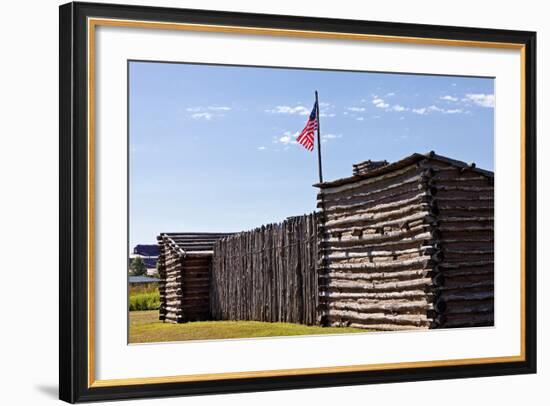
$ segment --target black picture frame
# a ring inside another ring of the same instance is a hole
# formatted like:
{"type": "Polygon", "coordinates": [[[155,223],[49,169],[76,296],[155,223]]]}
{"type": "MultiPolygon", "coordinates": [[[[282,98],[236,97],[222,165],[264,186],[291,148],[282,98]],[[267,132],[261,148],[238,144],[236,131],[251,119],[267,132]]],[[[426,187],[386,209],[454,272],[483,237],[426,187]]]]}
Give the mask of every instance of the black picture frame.
{"type": "Polygon", "coordinates": [[[68,402],[76,402],[183,395],[228,393],[427,380],[536,373],[536,36],[534,32],[334,19],[135,6],[85,3],[68,3],[60,7],[60,32],[59,36],[60,62],[60,98],[59,113],[60,135],[60,204],[59,208],[60,226],[59,314],[60,318],[59,364],[59,398],[68,402]],[[524,46],[525,58],[524,146],[525,150],[524,185],[525,271],[524,288],[524,359],[516,362],[405,368],[356,372],[318,373],[285,376],[211,380],[192,382],[173,382],[93,387],[88,382],[88,281],[86,274],[88,263],[88,233],[87,212],[89,201],[87,185],[87,128],[88,122],[87,97],[87,21],[89,17],[237,26],[412,37],[421,38],[520,44],[524,46]]]}

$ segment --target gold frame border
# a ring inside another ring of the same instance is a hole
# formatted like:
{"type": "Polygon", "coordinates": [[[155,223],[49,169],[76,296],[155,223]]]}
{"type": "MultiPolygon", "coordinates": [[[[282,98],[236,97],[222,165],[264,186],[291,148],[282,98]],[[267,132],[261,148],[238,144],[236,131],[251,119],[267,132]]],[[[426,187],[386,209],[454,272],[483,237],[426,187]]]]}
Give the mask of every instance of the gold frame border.
{"type": "Polygon", "coordinates": [[[348,33],[235,26],[160,22],[98,18],[89,18],[87,30],[88,52],[88,194],[88,334],[88,388],[95,388],[134,385],[206,381],[229,379],[257,378],[352,372],[388,370],[406,368],[418,368],[514,362],[526,361],[525,285],[525,175],[526,97],[525,93],[526,69],[526,48],[524,44],[511,43],[427,38],[348,33]],[[455,46],[520,50],[520,82],[521,86],[520,117],[521,210],[520,251],[521,260],[520,275],[520,327],[521,347],[519,356],[511,356],[391,363],[325,367],[220,373],[100,380],[95,380],[95,352],[94,329],[95,323],[94,306],[95,294],[94,263],[95,253],[94,249],[95,233],[94,224],[95,157],[95,30],[96,26],[107,26],[190,31],[307,38],[330,39],[415,44],[438,46],[455,46]]]}

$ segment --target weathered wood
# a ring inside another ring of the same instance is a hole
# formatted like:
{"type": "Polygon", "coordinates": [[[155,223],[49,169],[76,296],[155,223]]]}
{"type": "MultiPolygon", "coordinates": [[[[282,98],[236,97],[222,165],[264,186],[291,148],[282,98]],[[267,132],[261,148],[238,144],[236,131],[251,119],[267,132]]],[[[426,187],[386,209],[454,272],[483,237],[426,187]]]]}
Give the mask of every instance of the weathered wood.
{"type": "Polygon", "coordinates": [[[390,319],[373,320],[380,311],[392,313],[391,309],[406,309],[415,320],[421,320],[421,328],[445,327],[459,322],[447,316],[458,314],[492,313],[492,301],[493,247],[493,187],[486,171],[474,170],[459,162],[430,156],[414,165],[398,166],[392,171],[380,169],[364,172],[364,177],[358,176],[321,185],[321,191],[327,216],[323,228],[327,236],[322,251],[325,259],[320,278],[320,295],[330,325],[352,325],[383,330],[394,330],[414,327],[415,323],[403,325],[403,321],[390,319]],[[426,303],[419,306],[402,304],[407,303],[426,303]]]}
{"type": "Polygon", "coordinates": [[[317,227],[315,214],[289,218],[281,223],[268,225],[219,240],[214,247],[214,258],[212,270],[211,301],[211,311],[214,319],[275,321],[316,324],[317,320],[318,294],[316,266],[317,262],[317,227]]]}
{"type": "Polygon", "coordinates": [[[425,326],[429,324],[429,320],[425,314],[395,314],[395,315],[383,313],[372,312],[367,313],[355,311],[341,310],[331,310],[329,313],[331,317],[341,317],[350,320],[357,320],[374,322],[386,324],[410,324],[420,326],[425,326]]]}
{"type": "Polygon", "coordinates": [[[168,322],[177,323],[194,320],[205,320],[210,318],[210,269],[214,242],[219,239],[228,235],[227,233],[165,233],[156,238],[159,242],[160,250],[158,265],[161,281],[159,288],[161,302],[159,310],[159,319],[168,322]]]}

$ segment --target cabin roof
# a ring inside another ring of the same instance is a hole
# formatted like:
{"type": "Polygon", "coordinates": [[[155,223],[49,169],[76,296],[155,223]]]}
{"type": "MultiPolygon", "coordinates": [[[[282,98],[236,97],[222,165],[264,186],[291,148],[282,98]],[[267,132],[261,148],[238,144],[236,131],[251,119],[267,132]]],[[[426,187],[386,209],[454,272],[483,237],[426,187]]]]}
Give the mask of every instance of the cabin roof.
{"type": "Polygon", "coordinates": [[[232,234],[234,233],[202,232],[191,232],[183,233],[172,232],[168,233],[161,233],[157,238],[160,242],[165,241],[178,250],[182,255],[212,255],[214,243],[220,239],[232,234]]]}
{"type": "MultiPolygon", "coordinates": [[[[427,153],[415,153],[400,160],[386,165],[375,168],[366,172],[356,174],[349,177],[337,179],[337,180],[314,184],[315,187],[324,188],[338,186],[354,182],[360,180],[378,176],[400,169],[425,159],[434,160],[458,167],[467,169],[488,177],[494,178],[494,172],[478,168],[474,164],[470,164],[450,158],[440,155],[435,154],[435,152],[431,151],[427,153]]],[[[355,167],[361,163],[353,165],[355,167]]]]}

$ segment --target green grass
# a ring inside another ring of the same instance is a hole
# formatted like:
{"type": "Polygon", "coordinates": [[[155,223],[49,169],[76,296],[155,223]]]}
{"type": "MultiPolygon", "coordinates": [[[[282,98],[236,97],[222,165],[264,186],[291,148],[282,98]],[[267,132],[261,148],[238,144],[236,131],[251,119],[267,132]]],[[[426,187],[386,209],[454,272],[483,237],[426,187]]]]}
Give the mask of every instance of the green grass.
{"type": "Polygon", "coordinates": [[[353,328],[308,326],[298,324],[286,323],[272,323],[252,321],[214,321],[192,322],[179,324],[165,323],[158,320],[158,311],[134,311],[129,313],[130,321],[130,343],[141,343],[175,341],[224,339],[306,335],[335,334],[367,332],[366,330],[353,328]]]}
{"type": "Polygon", "coordinates": [[[160,297],[159,292],[157,288],[147,291],[130,291],[129,304],[129,311],[156,310],[160,307],[160,297]]]}

